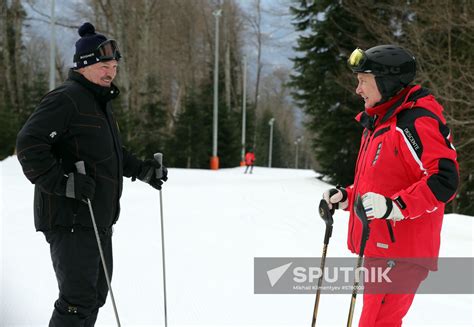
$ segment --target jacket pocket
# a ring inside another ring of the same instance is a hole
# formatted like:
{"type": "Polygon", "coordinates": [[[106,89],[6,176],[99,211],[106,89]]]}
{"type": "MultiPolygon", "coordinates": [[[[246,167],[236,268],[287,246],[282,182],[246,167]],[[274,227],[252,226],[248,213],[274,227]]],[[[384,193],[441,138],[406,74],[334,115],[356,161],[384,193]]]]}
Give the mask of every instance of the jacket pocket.
{"type": "Polygon", "coordinates": [[[393,228],[390,221],[388,220],[386,220],[386,222],[390,238],[393,244],[395,242],[395,238],[393,228]]]}
{"type": "Polygon", "coordinates": [[[113,136],[106,120],[101,118],[97,118],[81,117],[81,121],[70,125],[70,134],[74,139],[76,146],[76,150],[80,159],[85,161],[91,165],[101,162],[112,156],[115,151],[113,136]]]}
{"type": "Polygon", "coordinates": [[[78,200],[61,196],[54,196],[55,207],[57,207],[57,210],[55,214],[56,218],[54,224],[55,225],[65,227],[70,227],[74,225],[75,215],[74,210],[76,207],[76,203],[78,200]]]}

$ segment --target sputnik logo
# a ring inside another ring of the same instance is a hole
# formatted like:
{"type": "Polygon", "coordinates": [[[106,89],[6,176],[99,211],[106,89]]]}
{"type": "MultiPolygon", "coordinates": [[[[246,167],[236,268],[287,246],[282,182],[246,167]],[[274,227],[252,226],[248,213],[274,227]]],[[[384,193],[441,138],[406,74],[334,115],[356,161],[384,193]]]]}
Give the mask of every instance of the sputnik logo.
{"type": "Polygon", "coordinates": [[[283,275],[288,269],[292,264],[292,262],[289,263],[267,271],[267,275],[269,279],[272,288],[277,282],[278,282],[283,275]]]}

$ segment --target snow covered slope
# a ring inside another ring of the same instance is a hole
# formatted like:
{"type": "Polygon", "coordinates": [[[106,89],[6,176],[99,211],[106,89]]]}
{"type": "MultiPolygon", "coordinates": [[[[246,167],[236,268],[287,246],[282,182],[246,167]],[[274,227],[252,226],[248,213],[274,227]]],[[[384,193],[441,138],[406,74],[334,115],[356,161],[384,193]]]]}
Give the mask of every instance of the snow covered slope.
{"type": "MultiPolygon", "coordinates": [[[[224,169],[218,171],[170,169],[170,178],[163,191],[167,269],[168,326],[306,326],[310,324],[315,295],[253,295],[253,257],[317,257],[321,255],[325,223],[318,217],[317,208],[322,192],[330,186],[318,180],[314,172],[307,170],[275,169],[256,167],[253,175],[244,175],[242,168],[224,169]]],[[[0,162],[0,214],[0,326],[46,326],[57,294],[57,287],[50,259],[48,246],[42,234],[34,231],[32,209],[33,187],[23,175],[15,156],[0,162]]],[[[133,183],[127,179],[124,184],[121,216],[115,228],[114,241],[114,268],[113,285],[120,316],[123,326],[163,326],[163,300],[159,203],[159,193],[140,181],[133,183]]],[[[407,326],[474,326],[473,309],[474,295],[418,295],[405,321],[407,326]]],[[[442,256],[473,256],[473,216],[447,215],[442,236],[442,256]]],[[[351,295],[328,295],[322,294],[318,317],[319,326],[345,326],[351,295]]],[[[335,226],[327,256],[355,257],[346,250],[347,214],[339,212],[335,214],[335,226]]],[[[97,326],[114,326],[115,322],[110,299],[100,313],[97,326]]],[[[355,319],[359,316],[362,297],[358,297],[355,319]]]]}

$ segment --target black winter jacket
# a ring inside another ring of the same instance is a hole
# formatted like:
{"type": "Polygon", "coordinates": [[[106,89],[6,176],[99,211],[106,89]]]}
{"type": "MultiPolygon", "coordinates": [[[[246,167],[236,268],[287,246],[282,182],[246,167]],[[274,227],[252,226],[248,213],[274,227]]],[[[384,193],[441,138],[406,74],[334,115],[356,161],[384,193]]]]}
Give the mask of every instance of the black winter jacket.
{"type": "Polygon", "coordinates": [[[56,226],[70,227],[76,225],[91,227],[92,223],[87,204],[74,199],[65,197],[65,182],[67,174],[76,171],[75,165],[76,161],[84,161],[87,174],[96,180],[95,194],[92,204],[98,228],[109,228],[118,220],[120,209],[119,200],[122,192],[123,176],[136,177],[142,162],[130,154],[122,147],[117,124],[112,113],[110,100],[118,96],[119,91],[114,85],[110,88],[102,87],[89,81],[79,73],[71,70],[68,79],[60,86],[46,95],[18,134],[17,141],[17,155],[26,176],[35,186],[34,207],[35,226],[38,231],[49,230],[56,226]]]}

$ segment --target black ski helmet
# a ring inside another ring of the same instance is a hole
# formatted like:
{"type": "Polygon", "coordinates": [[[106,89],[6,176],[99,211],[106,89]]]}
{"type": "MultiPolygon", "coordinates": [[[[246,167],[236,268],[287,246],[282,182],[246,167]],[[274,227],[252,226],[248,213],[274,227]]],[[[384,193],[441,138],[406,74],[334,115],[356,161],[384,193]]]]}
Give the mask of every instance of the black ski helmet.
{"type": "Polygon", "coordinates": [[[370,73],[374,75],[379,90],[382,96],[382,102],[387,100],[401,90],[407,86],[414,80],[416,73],[416,61],[414,56],[402,47],[394,45],[380,45],[371,48],[365,51],[358,48],[354,50],[348,60],[348,64],[354,73],[370,73]]]}

